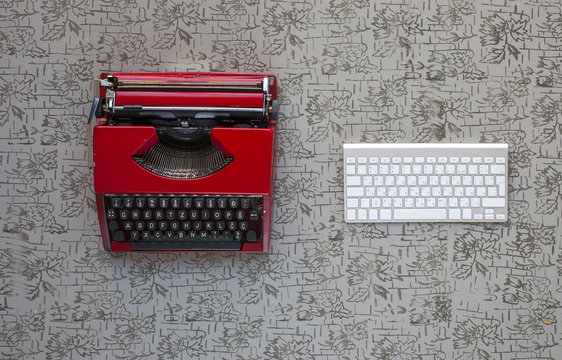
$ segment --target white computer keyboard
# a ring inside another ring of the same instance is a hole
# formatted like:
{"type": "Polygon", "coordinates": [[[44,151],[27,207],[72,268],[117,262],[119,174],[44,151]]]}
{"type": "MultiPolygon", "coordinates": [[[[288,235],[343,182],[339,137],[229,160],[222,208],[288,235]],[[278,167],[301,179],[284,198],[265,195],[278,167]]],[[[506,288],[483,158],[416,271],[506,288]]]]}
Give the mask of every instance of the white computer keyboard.
{"type": "Polygon", "coordinates": [[[502,222],[507,220],[507,173],[508,149],[507,144],[427,144],[406,143],[402,144],[344,144],[344,174],[345,222],[502,222]]]}

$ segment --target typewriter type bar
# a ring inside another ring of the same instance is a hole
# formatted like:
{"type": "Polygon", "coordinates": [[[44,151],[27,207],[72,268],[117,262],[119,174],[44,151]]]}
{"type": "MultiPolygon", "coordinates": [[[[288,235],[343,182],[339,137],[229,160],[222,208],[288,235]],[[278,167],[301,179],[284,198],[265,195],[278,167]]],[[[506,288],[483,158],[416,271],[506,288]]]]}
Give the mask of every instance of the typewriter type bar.
{"type": "Polygon", "coordinates": [[[277,111],[277,93],[274,75],[264,74],[183,73],[104,73],[95,83],[96,94],[90,117],[99,119],[93,130],[93,151],[94,183],[98,213],[104,248],[110,251],[245,251],[261,252],[269,250],[269,233],[272,214],[272,189],[277,111]]]}

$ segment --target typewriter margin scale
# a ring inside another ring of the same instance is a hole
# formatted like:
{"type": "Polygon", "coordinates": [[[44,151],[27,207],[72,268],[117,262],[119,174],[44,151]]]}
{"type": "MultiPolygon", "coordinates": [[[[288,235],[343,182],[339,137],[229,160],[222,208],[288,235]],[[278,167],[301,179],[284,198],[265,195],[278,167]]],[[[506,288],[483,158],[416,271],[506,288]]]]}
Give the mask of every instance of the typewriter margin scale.
{"type": "Polygon", "coordinates": [[[276,76],[269,74],[194,73],[139,73],[105,72],[94,83],[95,98],[89,119],[97,118],[98,122],[93,128],[90,140],[91,159],[94,176],[94,186],[99,220],[104,248],[109,251],[126,252],[141,251],[145,252],[224,251],[267,252],[269,248],[269,239],[273,201],[272,195],[275,153],[275,138],[277,114],[277,99],[276,76]],[[261,198],[261,233],[255,242],[242,241],[239,249],[231,246],[180,248],[159,247],[153,238],[151,243],[156,246],[135,248],[136,241],[111,241],[107,214],[107,196],[116,195],[148,196],[156,194],[161,195],[206,196],[216,198],[220,195],[238,197],[261,198]],[[159,137],[154,126],[124,125],[110,124],[110,117],[118,110],[154,110],[159,111],[163,109],[185,109],[203,112],[235,112],[260,111],[266,124],[258,128],[250,127],[213,127],[210,134],[212,144],[232,159],[231,163],[219,170],[203,177],[183,179],[164,177],[149,171],[134,161],[133,157],[144,153],[158,143],[159,137]],[[154,94],[158,107],[153,104],[120,105],[120,88],[125,90],[127,84],[131,90],[145,90],[139,100],[145,102],[154,94]],[[263,99],[260,107],[251,107],[252,100],[244,102],[239,92],[250,92],[259,94],[263,99]],[[163,95],[177,94],[193,94],[179,100],[163,95]],[[143,84],[138,88],[129,86],[136,81],[143,84]],[[248,82],[253,87],[248,91],[248,82]],[[188,106],[182,106],[185,99],[188,106]]]}

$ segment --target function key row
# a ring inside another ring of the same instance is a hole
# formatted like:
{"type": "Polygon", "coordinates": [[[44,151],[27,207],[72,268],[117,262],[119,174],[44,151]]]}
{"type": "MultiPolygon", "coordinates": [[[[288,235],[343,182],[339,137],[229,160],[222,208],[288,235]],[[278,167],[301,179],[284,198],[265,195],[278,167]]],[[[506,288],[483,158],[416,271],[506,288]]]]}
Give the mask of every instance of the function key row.
{"type": "Polygon", "coordinates": [[[201,208],[214,209],[212,208],[225,209],[229,208],[232,209],[248,209],[251,205],[251,200],[246,197],[232,197],[228,198],[224,197],[125,197],[113,196],[111,199],[111,207],[115,209],[126,208],[169,208],[178,209],[182,208],[186,209],[191,208],[203,209],[201,208]]]}
{"type": "Polygon", "coordinates": [[[426,157],[422,156],[412,157],[392,157],[389,156],[385,157],[346,157],[346,164],[356,164],[379,163],[386,164],[395,163],[454,163],[483,163],[490,164],[495,163],[502,164],[506,163],[506,157],[442,157],[430,156],[426,157]]]}

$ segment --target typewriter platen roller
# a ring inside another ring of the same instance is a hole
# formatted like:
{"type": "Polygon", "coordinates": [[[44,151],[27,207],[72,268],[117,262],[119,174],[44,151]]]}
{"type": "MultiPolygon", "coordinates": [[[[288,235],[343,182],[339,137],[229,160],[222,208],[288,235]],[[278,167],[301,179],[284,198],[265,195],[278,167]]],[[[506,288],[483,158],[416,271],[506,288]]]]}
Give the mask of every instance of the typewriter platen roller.
{"type": "Polygon", "coordinates": [[[94,83],[96,94],[90,117],[99,118],[99,124],[94,127],[93,144],[94,180],[100,224],[105,248],[112,251],[221,250],[268,251],[272,179],[277,102],[275,77],[267,74],[177,73],[105,73],[94,83]]]}

